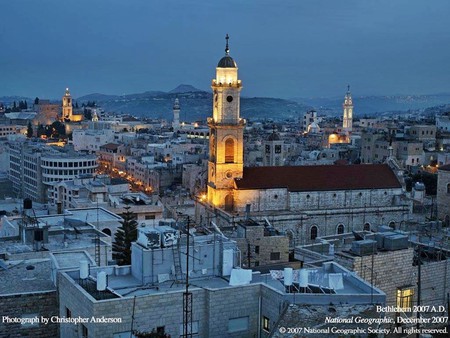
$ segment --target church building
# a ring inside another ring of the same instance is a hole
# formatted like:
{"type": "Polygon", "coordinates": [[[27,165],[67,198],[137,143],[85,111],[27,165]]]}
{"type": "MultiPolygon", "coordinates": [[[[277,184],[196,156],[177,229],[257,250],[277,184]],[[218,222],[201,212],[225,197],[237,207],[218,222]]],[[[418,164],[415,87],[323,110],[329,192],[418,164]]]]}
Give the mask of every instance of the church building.
{"type": "MultiPolygon", "coordinates": [[[[294,244],[307,243],[319,236],[329,235],[346,232],[375,229],[379,225],[385,224],[398,229],[406,219],[410,204],[403,200],[402,186],[388,165],[335,165],[313,166],[280,166],[272,162],[268,166],[244,168],[243,149],[243,135],[246,122],[240,115],[240,94],[243,87],[238,75],[238,66],[230,54],[227,34],[226,41],[225,56],[221,58],[216,68],[216,77],[212,80],[213,102],[213,113],[207,122],[210,130],[207,193],[206,201],[198,203],[202,222],[212,222],[222,227],[233,226],[238,222],[249,217],[256,221],[262,222],[288,235],[294,244]]],[[[351,132],[352,107],[351,96],[347,101],[347,119],[344,127],[347,132],[351,132]]]]}

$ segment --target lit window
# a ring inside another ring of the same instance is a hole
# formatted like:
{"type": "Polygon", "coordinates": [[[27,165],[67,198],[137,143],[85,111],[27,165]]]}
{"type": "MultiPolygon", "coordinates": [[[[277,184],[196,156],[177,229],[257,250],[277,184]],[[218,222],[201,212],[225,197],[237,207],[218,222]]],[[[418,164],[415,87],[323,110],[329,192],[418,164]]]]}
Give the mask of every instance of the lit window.
{"type": "Polygon", "coordinates": [[[396,306],[399,308],[403,309],[405,311],[410,312],[412,308],[414,293],[414,289],[412,288],[399,288],[398,290],[397,288],[396,306]]]}
{"type": "Polygon", "coordinates": [[[232,139],[227,139],[225,142],[225,163],[233,163],[234,161],[234,140],[232,139]]]}
{"type": "Polygon", "coordinates": [[[266,332],[270,332],[270,322],[269,318],[268,318],[264,316],[263,315],[262,326],[264,331],[266,332]]]}

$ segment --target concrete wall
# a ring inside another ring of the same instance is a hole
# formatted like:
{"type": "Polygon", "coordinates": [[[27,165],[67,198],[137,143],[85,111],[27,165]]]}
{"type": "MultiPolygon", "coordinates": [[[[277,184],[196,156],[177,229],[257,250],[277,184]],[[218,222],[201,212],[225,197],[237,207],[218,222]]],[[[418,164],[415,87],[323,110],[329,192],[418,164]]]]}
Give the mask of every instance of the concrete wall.
{"type": "Polygon", "coordinates": [[[439,219],[445,221],[446,216],[450,217],[450,194],[447,187],[450,183],[450,170],[438,170],[437,196],[437,210],[439,219]]]}

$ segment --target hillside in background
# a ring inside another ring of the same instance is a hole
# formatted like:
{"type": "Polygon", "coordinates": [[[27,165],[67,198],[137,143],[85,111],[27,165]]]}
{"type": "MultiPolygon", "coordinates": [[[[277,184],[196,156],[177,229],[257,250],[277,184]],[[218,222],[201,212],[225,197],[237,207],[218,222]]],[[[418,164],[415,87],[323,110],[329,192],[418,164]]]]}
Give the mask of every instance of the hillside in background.
{"type": "MultiPolygon", "coordinates": [[[[172,119],[172,109],[175,98],[179,99],[181,107],[180,120],[191,121],[205,120],[212,112],[212,93],[194,87],[188,84],[182,84],[168,92],[160,91],[148,91],[141,93],[122,95],[110,95],[98,93],[90,94],[74,99],[79,104],[95,101],[97,105],[102,107],[105,111],[126,114],[130,114],[141,117],[172,119]]],[[[301,117],[306,110],[316,109],[320,115],[338,116],[342,114],[343,97],[325,98],[303,98],[285,99],[261,97],[241,97],[241,116],[250,119],[281,119],[301,117]]],[[[449,110],[450,104],[450,94],[443,93],[434,95],[363,96],[353,96],[354,108],[354,117],[370,116],[379,113],[392,112],[399,113],[424,112],[428,114],[438,113],[449,110]]],[[[30,104],[34,99],[16,96],[0,97],[0,101],[9,106],[14,101],[27,100],[30,104]]],[[[60,100],[51,100],[57,102],[60,100]]]]}

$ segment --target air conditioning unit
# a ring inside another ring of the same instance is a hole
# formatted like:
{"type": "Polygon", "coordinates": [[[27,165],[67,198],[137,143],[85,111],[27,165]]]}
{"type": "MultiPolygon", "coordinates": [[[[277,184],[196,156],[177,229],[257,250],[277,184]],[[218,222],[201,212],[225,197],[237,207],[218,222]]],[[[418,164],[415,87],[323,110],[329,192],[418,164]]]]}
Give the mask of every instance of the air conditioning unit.
{"type": "Polygon", "coordinates": [[[360,241],[356,241],[352,242],[352,245],[351,252],[357,255],[361,256],[370,255],[377,252],[377,242],[373,240],[362,240],[360,241]]]}

